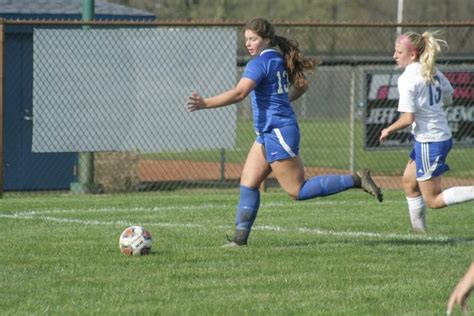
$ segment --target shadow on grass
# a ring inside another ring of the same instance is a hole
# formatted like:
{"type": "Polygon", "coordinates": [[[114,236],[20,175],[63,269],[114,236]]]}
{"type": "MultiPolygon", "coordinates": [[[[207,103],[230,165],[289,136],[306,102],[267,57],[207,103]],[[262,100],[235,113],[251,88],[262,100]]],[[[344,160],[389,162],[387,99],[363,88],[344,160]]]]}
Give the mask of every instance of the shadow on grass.
{"type": "MultiPolygon", "coordinates": [[[[474,237],[457,237],[447,238],[435,237],[429,238],[427,235],[426,239],[414,236],[413,239],[405,238],[393,238],[385,237],[385,238],[376,240],[372,238],[371,239],[363,238],[339,238],[335,239],[319,238],[314,238],[314,240],[310,240],[290,242],[287,241],[279,243],[272,243],[273,247],[309,247],[324,244],[349,244],[372,245],[410,246],[414,246],[423,245],[450,246],[466,244],[474,244],[474,237]]],[[[264,246],[271,246],[269,242],[265,242],[264,246]]],[[[258,242],[254,242],[255,246],[260,246],[258,242]]]]}

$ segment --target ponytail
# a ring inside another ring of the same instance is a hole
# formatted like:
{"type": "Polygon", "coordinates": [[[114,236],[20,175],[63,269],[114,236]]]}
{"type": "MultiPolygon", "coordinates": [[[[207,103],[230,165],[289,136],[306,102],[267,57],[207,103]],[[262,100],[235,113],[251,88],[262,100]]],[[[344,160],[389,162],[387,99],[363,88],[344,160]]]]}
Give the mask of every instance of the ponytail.
{"type": "Polygon", "coordinates": [[[306,85],[307,81],[303,71],[313,71],[319,63],[319,60],[305,57],[299,49],[299,46],[297,42],[293,40],[290,40],[282,36],[275,35],[271,41],[271,45],[277,45],[282,53],[285,60],[286,67],[288,74],[290,84],[298,88],[306,85]]]}
{"type": "Polygon", "coordinates": [[[439,39],[435,37],[440,31],[430,32],[427,31],[422,34],[420,34],[413,32],[408,32],[402,35],[399,39],[408,42],[407,48],[416,52],[417,56],[421,65],[421,71],[422,77],[426,83],[431,83],[434,81],[434,77],[436,70],[436,61],[437,57],[441,50],[441,46],[447,47],[446,41],[439,39]]]}
{"type": "Polygon", "coordinates": [[[422,76],[425,81],[431,83],[433,82],[436,69],[435,68],[436,60],[438,55],[441,50],[441,45],[447,46],[447,43],[443,40],[435,38],[434,33],[424,32],[421,36],[424,43],[424,48],[420,55],[420,62],[422,66],[422,76]]]}

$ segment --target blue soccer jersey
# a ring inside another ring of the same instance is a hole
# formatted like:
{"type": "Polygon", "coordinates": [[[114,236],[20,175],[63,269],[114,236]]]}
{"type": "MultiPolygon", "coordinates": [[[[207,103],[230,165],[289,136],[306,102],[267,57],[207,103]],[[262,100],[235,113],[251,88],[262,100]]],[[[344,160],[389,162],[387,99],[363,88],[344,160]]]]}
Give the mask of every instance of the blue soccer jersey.
{"type": "Polygon", "coordinates": [[[285,68],[285,63],[281,54],[276,49],[265,49],[257,57],[248,62],[242,77],[248,78],[256,82],[256,87],[251,93],[252,107],[254,123],[254,127],[258,133],[267,132],[275,128],[278,128],[293,124],[297,124],[295,113],[290,105],[288,93],[289,89],[288,73],[285,68]]]}

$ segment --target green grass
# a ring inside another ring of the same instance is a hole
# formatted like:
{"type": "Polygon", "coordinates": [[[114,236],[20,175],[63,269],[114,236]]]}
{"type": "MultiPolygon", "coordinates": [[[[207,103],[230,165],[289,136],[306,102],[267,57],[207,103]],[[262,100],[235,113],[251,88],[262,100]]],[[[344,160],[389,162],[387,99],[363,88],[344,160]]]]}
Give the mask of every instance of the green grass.
{"type": "MultiPolygon", "coordinates": [[[[350,139],[349,120],[331,119],[321,120],[301,120],[299,124],[301,129],[301,155],[306,167],[326,167],[346,170],[350,170],[350,139]]],[[[355,169],[369,166],[374,173],[400,176],[403,172],[411,148],[401,148],[386,150],[372,150],[368,151],[364,149],[364,126],[360,123],[356,123],[354,134],[354,161],[355,169]]],[[[225,161],[229,163],[244,163],[249,149],[255,138],[252,122],[248,120],[239,120],[237,126],[236,147],[232,149],[225,149],[225,161]]],[[[467,148],[455,147],[447,159],[452,171],[445,175],[453,177],[474,178],[474,162],[471,158],[474,154],[474,148],[467,148]]],[[[221,156],[221,150],[172,152],[164,153],[150,153],[141,155],[146,159],[169,160],[186,160],[197,161],[220,162],[221,156]]]]}
{"type": "Polygon", "coordinates": [[[0,200],[0,310],[2,315],[128,315],[133,314],[180,315],[443,315],[450,291],[474,257],[474,243],[472,202],[430,212],[428,217],[429,233],[425,235],[410,234],[404,195],[398,191],[385,191],[386,201],[381,205],[364,193],[352,190],[335,196],[295,203],[277,189],[262,194],[262,205],[248,247],[241,249],[221,249],[226,233],[232,233],[237,191],[229,190],[217,192],[193,191],[87,196],[53,194],[33,197],[13,195],[0,200]],[[123,257],[118,248],[118,237],[125,226],[133,224],[145,225],[154,237],[153,252],[148,257],[123,257]]]}

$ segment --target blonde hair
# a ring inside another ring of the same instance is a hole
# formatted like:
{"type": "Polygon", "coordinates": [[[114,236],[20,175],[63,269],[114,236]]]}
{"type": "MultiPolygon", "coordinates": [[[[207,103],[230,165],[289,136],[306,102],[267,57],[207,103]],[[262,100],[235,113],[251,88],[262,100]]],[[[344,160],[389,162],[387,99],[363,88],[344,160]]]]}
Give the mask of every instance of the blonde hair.
{"type": "Polygon", "coordinates": [[[262,18],[254,18],[245,25],[245,30],[251,30],[263,38],[270,40],[270,46],[278,46],[284,57],[286,70],[287,70],[290,84],[296,87],[302,87],[308,82],[303,72],[307,70],[313,71],[319,63],[319,59],[307,58],[302,54],[296,41],[287,39],[286,37],[276,35],[273,27],[270,22],[262,18]]]}
{"type": "Polygon", "coordinates": [[[410,50],[415,51],[418,59],[421,64],[422,68],[421,67],[422,77],[426,83],[431,83],[434,81],[434,77],[436,70],[436,60],[442,46],[447,47],[447,42],[436,37],[436,35],[440,33],[439,31],[430,32],[426,31],[421,34],[414,32],[407,32],[400,36],[397,40],[405,42],[405,46],[410,50]]]}

